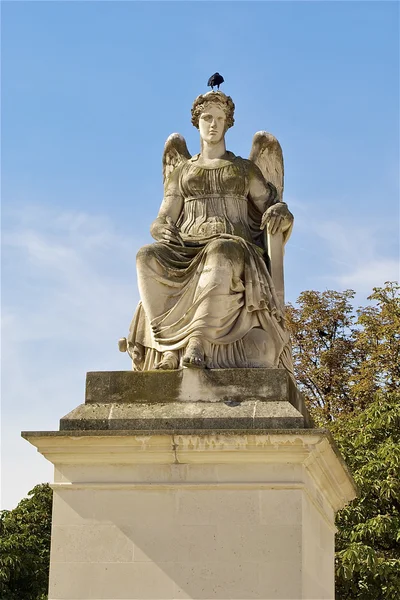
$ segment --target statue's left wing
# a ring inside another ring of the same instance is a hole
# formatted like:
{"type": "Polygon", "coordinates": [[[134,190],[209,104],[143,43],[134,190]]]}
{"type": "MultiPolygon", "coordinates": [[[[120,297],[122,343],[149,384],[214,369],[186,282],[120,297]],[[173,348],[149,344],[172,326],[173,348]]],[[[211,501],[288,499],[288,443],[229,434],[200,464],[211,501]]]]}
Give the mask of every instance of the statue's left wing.
{"type": "MultiPolygon", "coordinates": [[[[276,201],[283,202],[284,174],[284,170],[283,155],[281,147],[277,139],[270,133],[264,131],[260,131],[254,134],[251,152],[249,157],[259,168],[267,183],[273,184],[276,189],[277,193],[276,201]]],[[[283,271],[284,245],[290,235],[291,227],[284,234],[280,231],[272,235],[266,230],[266,242],[268,254],[270,261],[270,271],[277,295],[283,308],[284,306],[284,275],[283,271]]]]}
{"type": "Polygon", "coordinates": [[[162,163],[163,163],[163,182],[165,183],[170,175],[180,163],[191,158],[191,156],[188,150],[186,142],[183,136],[177,133],[173,133],[167,139],[164,148],[162,163]]]}
{"type": "Polygon", "coordinates": [[[284,179],[284,170],[283,155],[281,147],[277,139],[271,134],[265,131],[259,131],[254,135],[249,159],[257,165],[262,173],[266,181],[272,183],[276,188],[278,195],[277,200],[281,202],[283,197],[284,179]]]}

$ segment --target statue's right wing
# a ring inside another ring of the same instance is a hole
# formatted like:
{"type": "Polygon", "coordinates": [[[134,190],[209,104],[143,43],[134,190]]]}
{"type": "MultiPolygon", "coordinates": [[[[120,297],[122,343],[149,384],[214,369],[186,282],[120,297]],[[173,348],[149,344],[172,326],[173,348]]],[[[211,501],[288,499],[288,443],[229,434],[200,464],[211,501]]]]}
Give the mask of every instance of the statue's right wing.
{"type": "Polygon", "coordinates": [[[188,150],[184,137],[177,133],[173,133],[167,139],[164,148],[162,163],[163,161],[163,181],[164,185],[170,175],[180,163],[192,158],[188,150]]]}

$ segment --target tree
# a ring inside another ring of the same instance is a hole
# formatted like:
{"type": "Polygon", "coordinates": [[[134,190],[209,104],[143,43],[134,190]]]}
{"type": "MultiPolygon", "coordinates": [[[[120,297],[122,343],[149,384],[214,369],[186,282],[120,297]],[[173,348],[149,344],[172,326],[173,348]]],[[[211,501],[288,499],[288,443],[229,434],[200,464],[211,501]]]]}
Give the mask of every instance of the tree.
{"type": "Polygon", "coordinates": [[[368,306],[354,310],[351,302],[355,294],[351,289],[344,292],[328,291],[324,292],[306,291],[299,296],[297,308],[289,305],[287,312],[288,324],[291,331],[296,379],[305,396],[309,409],[318,423],[329,427],[354,477],[359,489],[358,497],[337,514],[336,561],[336,593],[339,600],[393,600],[398,597],[400,586],[400,306],[399,284],[387,282],[383,288],[374,288],[368,306]]]}
{"type": "Polygon", "coordinates": [[[355,343],[355,317],[351,301],[356,293],[352,291],[338,292],[329,290],[325,292],[305,291],[298,298],[298,308],[289,304],[286,311],[288,326],[291,333],[296,382],[306,398],[311,413],[316,420],[322,423],[330,421],[341,412],[351,410],[353,405],[351,390],[351,377],[355,367],[354,347],[355,343]]]}
{"type": "Polygon", "coordinates": [[[357,310],[358,316],[357,324],[359,328],[356,341],[356,348],[358,353],[359,371],[354,382],[353,395],[362,398],[370,397],[372,393],[378,390],[384,390],[388,392],[400,391],[400,287],[397,283],[386,283],[385,288],[375,288],[369,299],[374,302],[370,306],[357,310]]]}
{"type": "Polygon", "coordinates": [[[287,323],[292,336],[293,354],[296,380],[307,401],[311,413],[318,424],[328,424],[341,415],[355,413],[366,408],[378,390],[392,392],[400,389],[400,288],[397,283],[389,282],[382,288],[375,288],[369,299],[370,305],[354,310],[352,303],[356,292],[349,290],[341,292],[329,290],[324,292],[306,291],[299,295],[297,308],[289,304],[287,308],[287,323]]]}
{"type": "Polygon", "coordinates": [[[24,499],[11,511],[5,510],[0,512],[0,596],[2,600],[47,600],[50,553],[52,490],[48,484],[40,484],[28,493],[28,497],[24,499]]]}
{"type": "Polygon", "coordinates": [[[359,496],[350,504],[339,512],[337,518],[338,532],[336,538],[336,595],[339,600],[393,600],[399,596],[400,584],[400,393],[378,394],[366,410],[351,418],[341,417],[331,426],[331,430],[359,488],[359,496]]]}

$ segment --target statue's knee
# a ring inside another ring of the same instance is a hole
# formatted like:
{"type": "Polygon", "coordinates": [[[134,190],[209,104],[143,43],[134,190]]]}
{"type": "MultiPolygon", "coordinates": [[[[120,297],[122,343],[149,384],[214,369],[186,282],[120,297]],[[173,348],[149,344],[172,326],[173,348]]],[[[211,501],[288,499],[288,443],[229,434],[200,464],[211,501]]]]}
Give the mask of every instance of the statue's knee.
{"type": "Polygon", "coordinates": [[[208,249],[209,254],[213,255],[217,255],[221,259],[226,258],[235,262],[241,262],[243,256],[243,252],[242,248],[238,242],[234,240],[230,239],[223,238],[214,240],[209,244],[208,249]]]}
{"type": "Polygon", "coordinates": [[[142,264],[146,264],[154,257],[156,253],[156,249],[153,247],[157,245],[155,244],[151,244],[141,247],[137,253],[136,258],[137,265],[139,266],[142,264]]]}

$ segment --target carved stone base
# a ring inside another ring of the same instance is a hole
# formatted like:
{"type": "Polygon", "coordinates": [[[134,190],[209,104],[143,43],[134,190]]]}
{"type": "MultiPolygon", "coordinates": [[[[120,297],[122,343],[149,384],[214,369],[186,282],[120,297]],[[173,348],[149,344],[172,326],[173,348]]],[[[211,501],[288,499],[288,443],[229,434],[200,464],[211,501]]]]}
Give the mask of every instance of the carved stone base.
{"type": "Polygon", "coordinates": [[[355,486],[327,431],[312,429],[302,399],[288,374],[281,369],[235,371],[125,372],[87,374],[86,402],[61,420],[61,432],[26,432],[21,434],[55,465],[49,600],[185,599],[334,600],[334,513],[355,496],[355,486]]]}
{"type": "Polygon", "coordinates": [[[55,472],[49,600],[150,599],[186,599],[334,600],[334,513],[356,495],[352,481],[326,433],[318,430],[304,429],[288,431],[266,431],[262,433],[162,434],[119,432],[58,432],[54,434],[24,434],[55,467],[55,472]]]}
{"type": "Polygon", "coordinates": [[[279,429],[311,427],[312,425],[303,400],[288,372],[283,369],[236,369],[214,370],[181,369],[176,371],[123,372],[93,372],[87,374],[85,403],[79,406],[60,420],[60,430],[172,430],[176,431],[214,429],[223,430],[242,429],[279,429]]]}

